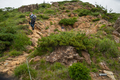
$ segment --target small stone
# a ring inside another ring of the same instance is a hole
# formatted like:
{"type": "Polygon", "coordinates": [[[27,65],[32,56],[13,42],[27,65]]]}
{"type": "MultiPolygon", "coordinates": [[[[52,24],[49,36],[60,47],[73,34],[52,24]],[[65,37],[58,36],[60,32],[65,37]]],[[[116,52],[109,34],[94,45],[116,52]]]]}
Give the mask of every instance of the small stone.
{"type": "Polygon", "coordinates": [[[107,76],[113,80],[116,80],[114,76],[112,71],[108,71],[104,70],[103,72],[107,74],[107,76]]]}

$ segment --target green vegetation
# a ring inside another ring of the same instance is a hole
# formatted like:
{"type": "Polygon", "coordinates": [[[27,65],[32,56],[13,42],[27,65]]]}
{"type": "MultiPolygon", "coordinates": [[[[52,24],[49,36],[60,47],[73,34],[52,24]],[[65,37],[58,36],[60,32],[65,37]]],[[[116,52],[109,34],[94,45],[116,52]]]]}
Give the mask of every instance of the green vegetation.
{"type": "Polygon", "coordinates": [[[49,29],[49,27],[48,25],[45,29],[47,29],[45,30],[49,29]]]}
{"type": "MultiPolygon", "coordinates": [[[[101,62],[105,62],[106,64],[110,69],[112,71],[116,74],[120,74],[120,70],[119,66],[120,66],[118,58],[120,56],[120,52],[117,47],[120,47],[120,43],[117,44],[114,40],[113,32],[114,30],[113,26],[107,26],[107,24],[100,23],[101,27],[97,29],[97,33],[93,34],[89,34],[87,35],[83,33],[85,32],[80,31],[76,32],[74,29],[70,31],[64,30],[67,32],[62,32],[58,30],[58,23],[53,21],[50,21],[50,25],[55,26],[54,32],[49,36],[45,37],[40,37],[42,38],[38,40],[38,44],[34,51],[31,50],[27,51],[25,47],[32,44],[30,40],[31,39],[26,36],[32,34],[32,30],[29,30],[29,25],[27,25],[28,21],[25,16],[28,16],[30,12],[22,13],[17,11],[19,10],[8,7],[7,7],[3,9],[0,9],[0,62],[5,61],[8,57],[12,57],[13,58],[17,56],[22,55],[23,51],[30,53],[30,57],[34,58],[36,56],[42,56],[40,61],[35,62],[31,58],[30,64],[29,64],[32,77],[32,79],[37,80],[37,79],[46,80],[91,80],[89,72],[99,73],[97,72],[102,69],[100,67],[98,64],[101,62]],[[48,55],[53,51],[54,51],[56,47],[60,47],[61,46],[73,46],[79,54],[81,57],[81,52],[84,51],[88,52],[92,61],[90,66],[84,59],[82,63],[74,63],[72,66],[68,67],[58,62],[51,63],[47,62],[44,58],[48,55]],[[54,34],[55,32],[59,34],[54,34]]],[[[96,26],[97,22],[95,21],[99,21],[101,18],[106,20],[109,22],[115,22],[118,17],[120,14],[114,13],[107,13],[106,9],[100,5],[95,4],[97,5],[95,7],[91,4],[80,1],[80,5],[84,8],[80,9],[74,10],[69,9],[66,5],[69,5],[65,3],[70,3],[72,6],[71,2],[74,3],[78,2],[80,0],[73,0],[69,1],[64,1],[58,2],[59,4],[59,9],[50,4],[45,3],[39,4],[39,8],[34,10],[33,12],[37,15],[38,20],[41,20],[46,22],[48,19],[53,17],[57,19],[61,13],[66,17],[69,17],[65,15],[71,14],[71,10],[74,14],[78,14],[77,19],[76,17],[70,18],[62,18],[59,22],[60,25],[64,25],[65,29],[69,26],[73,26],[80,18],[80,17],[90,15],[90,17],[93,16],[95,17],[90,23],[94,25],[95,24],[96,26]]],[[[29,80],[29,75],[27,66],[25,63],[15,68],[14,73],[17,78],[20,78],[24,80],[29,80]]],[[[49,24],[48,26],[44,28],[46,30],[50,28],[49,24]]],[[[88,21],[84,21],[81,23],[85,23],[88,21]]]]}
{"type": "Polygon", "coordinates": [[[10,56],[14,57],[17,56],[21,55],[22,53],[22,52],[14,50],[13,49],[10,53],[9,51],[10,56]]]}
{"type": "Polygon", "coordinates": [[[43,15],[38,15],[37,14],[38,18],[43,19],[49,19],[49,16],[43,15]]]}
{"type": "Polygon", "coordinates": [[[90,14],[90,11],[86,9],[81,9],[80,8],[79,13],[78,15],[81,16],[85,16],[90,14]]]}
{"type": "Polygon", "coordinates": [[[73,65],[69,67],[69,74],[72,79],[77,80],[91,80],[90,74],[90,70],[85,66],[81,63],[73,63],[73,65]]]}
{"type": "Polygon", "coordinates": [[[46,14],[54,14],[55,12],[55,10],[51,10],[53,9],[49,10],[51,9],[47,10],[43,13],[46,14]]]}
{"type": "Polygon", "coordinates": [[[72,32],[62,32],[59,34],[54,34],[52,35],[51,33],[51,35],[47,37],[42,37],[40,40],[39,38],[37,50],[38,51],[38,55],[42,55],[46,53],[48,51],[52,51],[55,47],[60,46],[70,46],[68,45],[73,46],[80,52],[82,50],[91,49],[92,45],[89,41],[89,40],[85,34],[76,33],[78,34],[76,34],[72,32]]]}
{"type": "MultiPolygon", "coordinates": [[[[25,45],[30,45],[31,43],[29,39],[26,35],[26,34],[30,34],[32,32],[28,29],[28,25],[19,25],[27,22],[27,20],[25,18],[26,13],[22,14],[24,13],[17,12],[19,11],[17,9],[7,8],[7,10],[5,11],[0,12],[0,46],[1,44],[0,49],[0,54],[3,55],[4,51],[8,50],[12,51],[13,50],[17,50],[18,52],[18,56],[19,55],[19,51],[24,50],[25,50],[25,45]]],[[[17,55],[17,54],[11,53],[11,56],[16,55],[17,55]]]]}
{"type": "Polygon", "coordinates": [[[61,19],[59,23],[59,24],[70,25],[75,25],[73,24],[78,21],[77,20],[76,18],[72,18],[68,19],[64,18],[66,19],[61,19]]]}
{"type": "MultiPolygon", "coordinates": [[[[27,80],[31,79],[29,78],[29,74],[27,66],[28,65],[24,63],[24,64],[21,65],[15,68],[14,72],[15,76],[19,78],[22,74],[23,76],[23,78],[21,79],[27,80]]],[[[35,78],[37,75],[37,71],[33,69],[30,67],[29,68],[29,69],[33,78],[35,78]]]]}
{"type": "Polygon", "coordinates": [[[92,20],[93,22],[98,21],[101,19],[97,18],[92,20]]]}

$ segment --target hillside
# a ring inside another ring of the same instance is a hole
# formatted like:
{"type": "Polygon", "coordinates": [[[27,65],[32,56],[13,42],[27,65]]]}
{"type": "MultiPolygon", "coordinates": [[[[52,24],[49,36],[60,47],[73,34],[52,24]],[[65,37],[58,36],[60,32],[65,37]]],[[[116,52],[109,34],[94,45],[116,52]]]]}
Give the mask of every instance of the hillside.
{"type": "Polygon", "coordinates": [[[39,4],[35,4],[26,6],[22,6],[18,9],[14,9],[9,7],[0,10],[0,77],[3,76],[12,80],[120,80],[120,23],[120,18],[119,20],[120,13],[107,13],[107,10],[103,7],[99,5],[94,5],[80,1],[76,0],[70,1],[54,2],[51,4],[45,3],[39,4]],[[35,23],[35,30],[33,30],[29,24],[30,19],[29,17],[30,11],[38,17],[35,23]],[[100,76],[101,73],[106,76],[100,76]],[[29,64],[29,70],[27,69],[29,64]],[[31,73],[31,79],[29,78],[31,73]]]}

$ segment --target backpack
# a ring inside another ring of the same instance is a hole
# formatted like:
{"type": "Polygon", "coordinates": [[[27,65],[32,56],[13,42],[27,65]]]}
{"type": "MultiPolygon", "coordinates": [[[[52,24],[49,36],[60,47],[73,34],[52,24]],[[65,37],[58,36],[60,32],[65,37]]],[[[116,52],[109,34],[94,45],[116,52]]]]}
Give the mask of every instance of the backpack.
{"type": "Polygon", "coordinates": [[[37,16],[35,15],[33,15],[33,19],[36,20],[37,16]]]}

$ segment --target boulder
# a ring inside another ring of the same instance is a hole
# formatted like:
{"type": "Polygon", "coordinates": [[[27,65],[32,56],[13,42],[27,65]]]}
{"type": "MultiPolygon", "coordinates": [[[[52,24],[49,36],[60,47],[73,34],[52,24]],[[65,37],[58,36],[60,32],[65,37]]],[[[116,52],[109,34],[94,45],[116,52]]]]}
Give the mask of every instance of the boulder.
{"type": "Polygon", "coordinates": [[[120,47],[118,47],[119,52],[120,51],[120,47]]]}
{"type": "Polygon", "coordinates": [[[104,70],[103,72],[107,74],[107,76],[113,80],[116,80],[114,76],[112,71],[108,71],[104,70]]]}
{"type": "Polygon", "coordinates": [[[120,43],[120,38],[116,36],[114,36],[114,39],[116,43],[120,43]]]}
{"type": "Polygon", "coordinates": [[[106,62],[100,62],[99,64],[100,68],[102,68],[104,70],[110,70],[105,63],[106,62]]]}
{"type": "Polygon", "coordinates": [[[53,2],[52,5],[56,7],[60,6],[59,5],[59,3],[57,2],[53,2]]]}
{"type": "Polygon", "coordinates": [[[88,64],[91,64],[92,60],[91,62],[90,56],[87,52],[83,51],[82,50],[82,55],[85,59],[88,64]]]}
{"type": "Polygon", "coordinates": [[[113,27],[116,29],[120,28],[120,16],[116,21],[113,27]]]}
{"type": "Polygon", "coordinates": [[[22,13],[30,11],[31,13],[34,9],[38,9],[38,7],[39,9],[38,4],[33,4],[31,5],[23,6],[18,9],[20,13],[21,11],[22,13]]]}
{"type": "Polygon", "coordinates": [[[113,31],[113,35],[114,35],[118,37],[120,37],[120,33],[115,30],[113,31]]]}
{"type": "Polygon", "coordinates": [[[46,57],[46,61],[53,63],[56,62],[60,62],[66,65],[69,65],[70,66],[74,63],[79,62],[77,61],[82,62],[84,58],[79,56],[78,52],[77,54],[75,48],[71,46],[63,46],[61,47],[56,47],[55,51],[53,51],[50,55],[46,57]]]}

